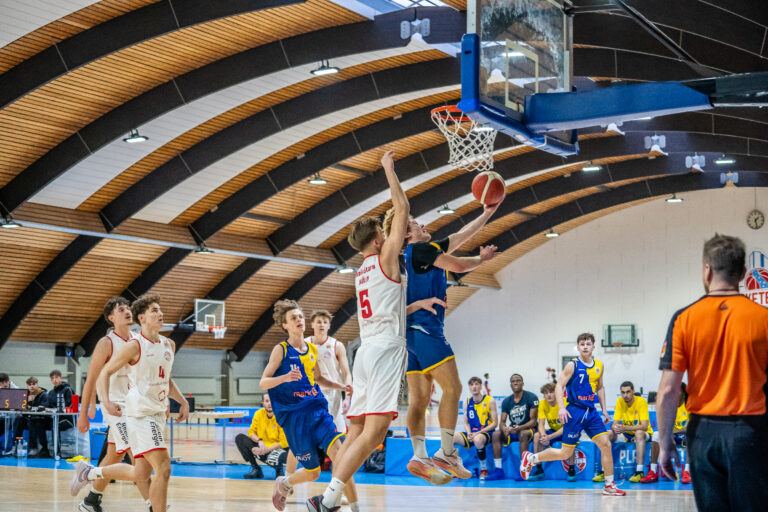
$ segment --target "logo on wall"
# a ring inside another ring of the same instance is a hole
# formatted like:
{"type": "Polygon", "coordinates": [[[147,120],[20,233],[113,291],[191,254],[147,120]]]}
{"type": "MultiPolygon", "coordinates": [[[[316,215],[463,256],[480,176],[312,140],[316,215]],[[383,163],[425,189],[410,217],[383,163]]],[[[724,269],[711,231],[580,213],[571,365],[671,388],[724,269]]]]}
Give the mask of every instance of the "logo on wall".
{"type": "Polygon", "coordinates": [[[747,262],[747,270],[743,284],[744,290],[744,294],[753,301],[765,307],[768,307],[768,258],[765,253],[754,249],[749,255],[747,262]]]}
{"type": "MultiPolygon", "coordinates": [[[[587,464],[587,458],[584,452],[580,449],[576,448],[575,451],[575,455],[574,459],[576,467],[576,473],[578,474],[582,472],[585,468],[587,464]]],[[[567,472],[569,468],[568,460],[561,460],[561,464],[565,472],[567,472]]]]}

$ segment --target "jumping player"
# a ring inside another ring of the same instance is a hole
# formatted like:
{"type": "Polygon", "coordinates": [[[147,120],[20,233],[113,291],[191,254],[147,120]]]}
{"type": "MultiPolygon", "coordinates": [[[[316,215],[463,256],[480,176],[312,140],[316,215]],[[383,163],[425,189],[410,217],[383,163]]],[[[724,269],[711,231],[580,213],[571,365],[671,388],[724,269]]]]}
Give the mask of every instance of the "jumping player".
{"type": "Polygon", "coordinates": [[[606,407],[605,391],[603,385],[603,363],[593,358],[594,344],[594,336],[588,332],[578,335],[577,344],[580,355],[567,363],[556,385],[556,397],[559,408],[559,420],[563,424],[562,447],[558,449],[551,447],[537,454],[522,453],[520,471],[522,478],[527,480],[533,465],[540,462],[566,459],[571,456],[583,429],[589,435],[601,451],[601,459],[605,474],[605,483],[602,495],[623,496],[627,493],[615,486],[613,475],[613,462],[610,442],[607,434],[606,423],[610,422],[606,407]],[[595,398],[599,399],[603,420],[595,408],[595,398]],[[567,391],[568,404],[566,408],[564,399],[564,386],[567,391]]]}
{"type": "MultiPolygon", "coordinates": [[[[89,431],[89,419],[95,417],[96,405],[96,382],[102,370],[113,354],[117,354],[132,336],[129,328],[133,321],[129,300],[122,297],[111,297],[104,306],[104,316],[114,329],[98,341],[92,355],[84,388],[77,423],[78,430],[83,434],[89,431]]],[[[124,366],[109,378],[109,399],[121,408],[122,416],[113,416],[104,411],[104,418],[109,426],[107,453],[98,466],[107,466],[121,462],[126,452],[132,457],[126,428],[125,401],[128,390],[129,366],[124,366]]],[[[101,502],[104,490],[109,483],[109,479],[98,479],[93,482],[89,493],[77,508],[82,512],[102,512],[101,502]]],[[[149,507],[149,481],[136,482],[138,490],[149,507]]]]}
{"type": "MultiPolygon", "coordinates": [[[[317,346],[318,363],[324,376],[328,379],[343,382],[351,388],[352,384],[352,377],[349,367],[346,350],[343,344],[334,338],[328,335],[332,316],[327,310],[314,311],[310,319],[310,324],[315,334],[304,340],[317,346]]],[[[348,392],[342,403],[341,391],[334,389],[325,388],[321,385],[321,391],[328,401],[329,411],[339,432],[347,432],[345,416],[350,404],[351,396],[348,392]]]]}
{"type": "Polygon", "coordinates": [[[338,462],[334,464],[332,481],[322,495],[310,498],[307,502],[309,512],[338,511],[345,484],[373,451],[385,438],[390,423],[397,415],[398,396],[406,362],[405,332],[405,288],[399,264],[399,255],[406,233],[409,210],[408,200],[395,173],[392,150],[382,156],[382,163],[390,188],[394,211],[389,235],[386,240],[377,217],[368,217],[356,221],[348,237],[350,246],[363,253],[364,259],[356,275],[356,289],[361,345],[357,352],[353,372],[355,389],[348,414],[350,421],[348,440],[341,448],[338,462]]]}
{"type": "Polygon", "coordinates": [[[479,480],[484,480],[488,475],[486,457],[486,446],[490,445],[494,430],[498,424],[498,417],[495,400],[488,395],[483,395],[483,383],[479,377],[470,377],[468,384],[471,395],[467,400],[465,418],[465,433],[455,433],[455,444],[463,446],[468,449],[473,445],[476,447],[480,466],[479,480]]]}
{"type": "MultiPolygon", "coordinates": [[[[319,384],[331,389],[351,392],[351,387],[328,379],[323,373],[318,362],[317,346],[304,340],[305,319],[298,303],[292,300],[279,300],[274,307],[274,320],[288,335],[287,339],[275,346],[260,381],[260,387],[269,393],[274,413],[278,423],[283,429],[292,453],[302,465],[301,469],[288,476],[278,476],[275,482],[272,503],[280,511],[284,510],[287,497],[293,493],[294,486],[301,483],[315,481],[320,476],[321,462],[317,456],[317,448],[324,450],[332,460],[338,461],[341,440],[345,434],[337,430],[328,409],[328,404],[320,389],[319,384]]],[[[351,479],[346,490],[353,512],[359,511],[354,483],[351,479]]]]}
{"type": "MultiPolygon", "coordinates": [[[[478,233],[499,207],[500,202],[492,206],[485,206],[482,214],[459,231],[442,240],[432,242],[430,233],[413,218],[409,219],[405,241],[404,256],[408,278],[407,289],[408,314],[406,332],[408,356],[407,377],[410,399],[407,422],[413,444],[414,454],[407,467],[411,473],[435,484],[448,483],[439,474],[439,468],[459,478],[469,478],[472,474],[463,467],[454,444],[454,432],[462,388],[453,352],[444,335],[445,303],[433,302],[437,299],[447,300],[447,272],[469,272],[495,256],[497,248],[493,245],[480,247],[478,257],[454,257],[452,253],[478,233]],[[425,413],[429,404],[433,378],[443,390],[438,412],[441,436],[441,448],[431,459],[426,451],[425,436],[425,413]],[[424,308],[423,301],[430,301],[424,308]]],[[[394,225],[395,209],[390,209],[385,216],[384,230],[389,238],[394,225]]]]}
{"type": "Polygon", "coordinates": [[[163,435],[169,406],[168,397],[174,398],[180,405],[178,423],[189,416],[189,405],[171,377],[175,348],[174,341],[158,334],[163,325],[163,314],[160,308],[160,296],[145,294],[136,299],[131,306],[133,317],[139,320],[141,333],[133,337],[110,360],[100,373],[97,383],[98,395],[104,398],[102,405],[109,415],[122,416],[122,407],[111,401],[110,378],[126,365],[130,365],[129,378],[129,389],[125,399],[125,412],[129,443],[136,461],[135,466],[120,463],[97,468],[80,460],[77,464],[70,488],[73,497],[90,481],[102,478],[108,480],[147,481],[154,472],[149,491],[152,511],[157,512],[166,512],[168,483],[171,472],[171,466],[163,435]]]}

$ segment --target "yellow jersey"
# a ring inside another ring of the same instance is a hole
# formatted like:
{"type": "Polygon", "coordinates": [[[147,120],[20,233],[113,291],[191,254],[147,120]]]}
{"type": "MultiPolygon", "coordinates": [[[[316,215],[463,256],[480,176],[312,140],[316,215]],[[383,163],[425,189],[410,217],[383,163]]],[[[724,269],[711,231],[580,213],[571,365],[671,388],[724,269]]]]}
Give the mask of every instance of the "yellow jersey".
{"type": "Polygon", "coordinates": [[[267,447],[279,443],[283,449],[288,448],[288,443],[284,431],[279,425],[274,414],[270,419],[267,415],[266,409],[262,408],[255,413],[250,427],[248,431],[249,436],[255,434],[264,442],[267,447]]]}
{"type": "Polygon", "coordinates": [[[674,428],[675,431],[686,429],[688,424],[689,416],[685,403],[682,403],[677,409],[674,428]]]}
{"type": "Polygon", "coordinates": [[[622,397],[618,398],[614,414],[614,421],[620,420],[623,425],[628,426],[639,425],[641,421],[645,420],[649,421],[647,431],[650,436],[654,433],[650,423],[647,400],[642,397],[635,395],[632,405],[628,406],[622,397]]]}
{"type": "MultiPolygon", "coordinates": [[[[538,411],[538,419],[546,419],[549,429],[556,432],[564,426],[559,422],[558,413],[559,415],[559,406],[556,401],[555,405],[550,405],[546,399],[540,401],[538,411]]],[[[566,407],[569,403],[564,399],[566,407]]]]}

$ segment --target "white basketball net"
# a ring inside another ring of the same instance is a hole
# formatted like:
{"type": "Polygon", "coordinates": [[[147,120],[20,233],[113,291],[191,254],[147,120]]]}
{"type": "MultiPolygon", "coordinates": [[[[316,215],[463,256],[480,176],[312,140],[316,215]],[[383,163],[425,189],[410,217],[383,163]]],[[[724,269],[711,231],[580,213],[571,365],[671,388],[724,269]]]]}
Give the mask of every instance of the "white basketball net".
{"type": "Polygon", "coordinates": [[[449,163],[455,167],[469,171],[484,171],[491,170],[494,164],[493,155],[493,148],[497,131],[489,127],[481,125],[466,116],[456,106],[445,106],[431,110],[431,118],[446,138],[449,145],[450,154],[449,163]]]}
{"type": "Polygon", "coordinates": [[[222,339],[225,335],[227,328],[226,326],[209,326],[209,332],[212,332],[214,336],[214,339],[222,339]]]}

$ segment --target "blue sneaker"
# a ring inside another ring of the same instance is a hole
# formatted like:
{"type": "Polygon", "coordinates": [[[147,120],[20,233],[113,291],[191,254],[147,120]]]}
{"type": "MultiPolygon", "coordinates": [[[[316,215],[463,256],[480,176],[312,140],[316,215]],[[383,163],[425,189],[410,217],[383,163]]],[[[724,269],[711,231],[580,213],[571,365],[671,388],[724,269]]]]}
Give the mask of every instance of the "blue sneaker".
{"type": "Polygon", "coordinates": [[[502,480],[506,479],[503,469],[499,468],[494,468],[488,475],[485,479],[487,481],[502,480]]]}
{"type": "Polygon", "coordinates": [[[545,479],[545,475],[543,470],[541,470],[541,466],[537,466],[537,471],[529,475],[528,480],[529,481],[537,481],[545,479]]]}

